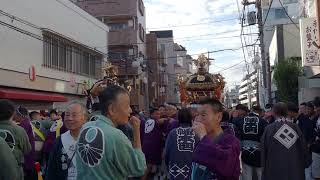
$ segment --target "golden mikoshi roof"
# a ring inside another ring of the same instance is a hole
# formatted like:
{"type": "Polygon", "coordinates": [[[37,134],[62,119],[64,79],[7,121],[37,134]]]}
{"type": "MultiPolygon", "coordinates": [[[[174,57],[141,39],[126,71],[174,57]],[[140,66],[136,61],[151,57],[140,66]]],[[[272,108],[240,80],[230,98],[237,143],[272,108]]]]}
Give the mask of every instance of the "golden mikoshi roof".
{"type": "Polygon", "coordinates": [[[197,72],[194,74],[188,77],[187,78],[185,82],[185,87],[187,91],[213,91],[217,89],[217,88],[222,89],[223,89],[225,85],[224,78],[219,74],[212,74],[208,72],[208,68],[210,64],[208,58],[203,55],[200,55],[198,59],[194,61],[194,63],[197,67],[197,72]]]}

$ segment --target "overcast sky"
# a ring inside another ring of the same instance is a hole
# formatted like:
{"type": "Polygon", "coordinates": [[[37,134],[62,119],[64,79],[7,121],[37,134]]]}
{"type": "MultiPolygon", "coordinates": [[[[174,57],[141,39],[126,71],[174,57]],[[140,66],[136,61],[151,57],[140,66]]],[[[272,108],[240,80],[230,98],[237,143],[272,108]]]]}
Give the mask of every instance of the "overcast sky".
{"type": "MultiPolygon", "coordinates": [[[[175,42],[185,46],[190,55],[230,48],[232,49],[241,47],[241,42],[239,37],[241,28],[239,18],[239,13],[237,4],[237,0],[144,0],[147,14],[147,30],[167,30],[172,29],[174,34],[175,42]]],[[[243,54],[241,49],[234,51],[227,51],[210,54],[210,57],[215,59],[215,60],[210,67],[210,72],[215,73],[240,62],[244,59],[243,54]]],[[[240,83],[245,72],[244,63],[242,63],[228,70],[222,71],[221,73],[226,79],[228,87],[240,83]]],[[[246,42],[250,44],[254,42],[256,38],[247,38],[246,42]]],[[[240,11],[242,11],[242,5],[239,4],[240,11]]],[[[245,29],[245,33],[249,33],[249,29],[245,29]]]]}

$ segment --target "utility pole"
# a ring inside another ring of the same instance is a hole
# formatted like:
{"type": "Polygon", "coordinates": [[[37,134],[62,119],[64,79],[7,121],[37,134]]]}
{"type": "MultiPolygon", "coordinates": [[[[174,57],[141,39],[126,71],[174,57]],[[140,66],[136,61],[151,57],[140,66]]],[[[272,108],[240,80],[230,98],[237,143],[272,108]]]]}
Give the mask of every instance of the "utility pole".
{"type": "Polygon", "coordinates": [[[264,40],[264,33],[263,29],[264,23],[262,19],[262,13],[261,0],[256,0],[257,15],[258,23],[259,34],[260,44],[261,59],[263,78],[263,84],[267,91],[268,99],[268,103],[271,103],[271,79],[270,68],[270,64],[266,58],[264,40]]]}
{"type": "MultiPolygon", "coordinates": [[[[244,49],[243,52],[244,58],[246,65],[247,74],[246,76],[248,91],[248,107],[251,108],[252,104],[252,98],[251,100],[252,94],[252,81],[251,79],[249,65],[246,59],[244,49]]],[[[242,46],[243,46],[242,48],[244,48],[243,44],[242,37],[241,37],[243,33],[243,29],[245,26],[244,27],[245,15],[245,7],[256,3],[252,2],[247,1],[249,0],[243,0],[242,5],[243,3],[244,9],[243,7],[243,12],[241,22],[241,28],[242,28],[240,37],[242,46]]]]}

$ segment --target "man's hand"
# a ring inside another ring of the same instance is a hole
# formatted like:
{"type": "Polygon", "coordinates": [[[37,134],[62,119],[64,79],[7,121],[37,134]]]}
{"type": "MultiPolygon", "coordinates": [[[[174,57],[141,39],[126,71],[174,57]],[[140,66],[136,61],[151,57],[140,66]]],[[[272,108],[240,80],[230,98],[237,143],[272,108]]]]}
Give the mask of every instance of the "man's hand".
{"type": "Polygon", "coordinates": [[[207,135],[207,132],[205,127],[203,123],[199,122],[194,122],[193,127],[192,125],[192,129],[195,131],[196,135],[200,138],[200,140],[205,136],[207,135]]]}
{"type": "Polygon", "coordinates": [[[141,122],[140,119],[135,116],[133,116],[130,118],[130,122],[133,128],[133,130],[140,130],[140,126],[141,122]]]}
{"type": "Polygon", "coordinates": [[[133,129],[133,137],[134,135],[133,147],[137,149],[141,149],[141,145],[140,132],[140,125],[141,123],[140,119],[134,116],[133,115],[130,119],[130,124],[132,125],[133,129]]]}
{"type": "Polygon", "coordinates": [[[163,124],[167,119],[168,118],[162,118],[158,120],[159,125],[160,124],[163,124]]]}

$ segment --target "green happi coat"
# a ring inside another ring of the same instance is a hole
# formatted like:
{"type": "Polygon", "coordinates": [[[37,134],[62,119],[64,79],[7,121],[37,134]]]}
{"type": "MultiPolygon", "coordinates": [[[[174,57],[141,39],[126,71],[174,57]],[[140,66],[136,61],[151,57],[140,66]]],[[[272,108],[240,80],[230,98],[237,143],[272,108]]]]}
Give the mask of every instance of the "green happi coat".
{"type": "Polygon", "coordinates": [[[9,121],[0,121],[0,137],[2,137],[7,143],[12,151],[16,161],[17,161],[18,167],[17,172],[18,172],[16,180],[19,180],[24,179],[23,168],[24,159],[24,155],[30,152],[31,150],[31,146],[29,142],[28,136],[25,130],[21,127],[17,125],[13,122],[8,120],[9,121]]]}
{"type": "Polygon", "coordinates": [[[78,180],[86,180],[90,179],[101,180],[123,180],[129,177],[136,177],[143,176],[146,166],[145,157],[141,149],[134,149],[130,141],[123,133],[123,132],[114,127],[114,125],[111,120],[102,115],[98,115],[95,121],[89,122],[84,125],[81,130],[77,146],[76,156],[77,162],[78,180]]]}

